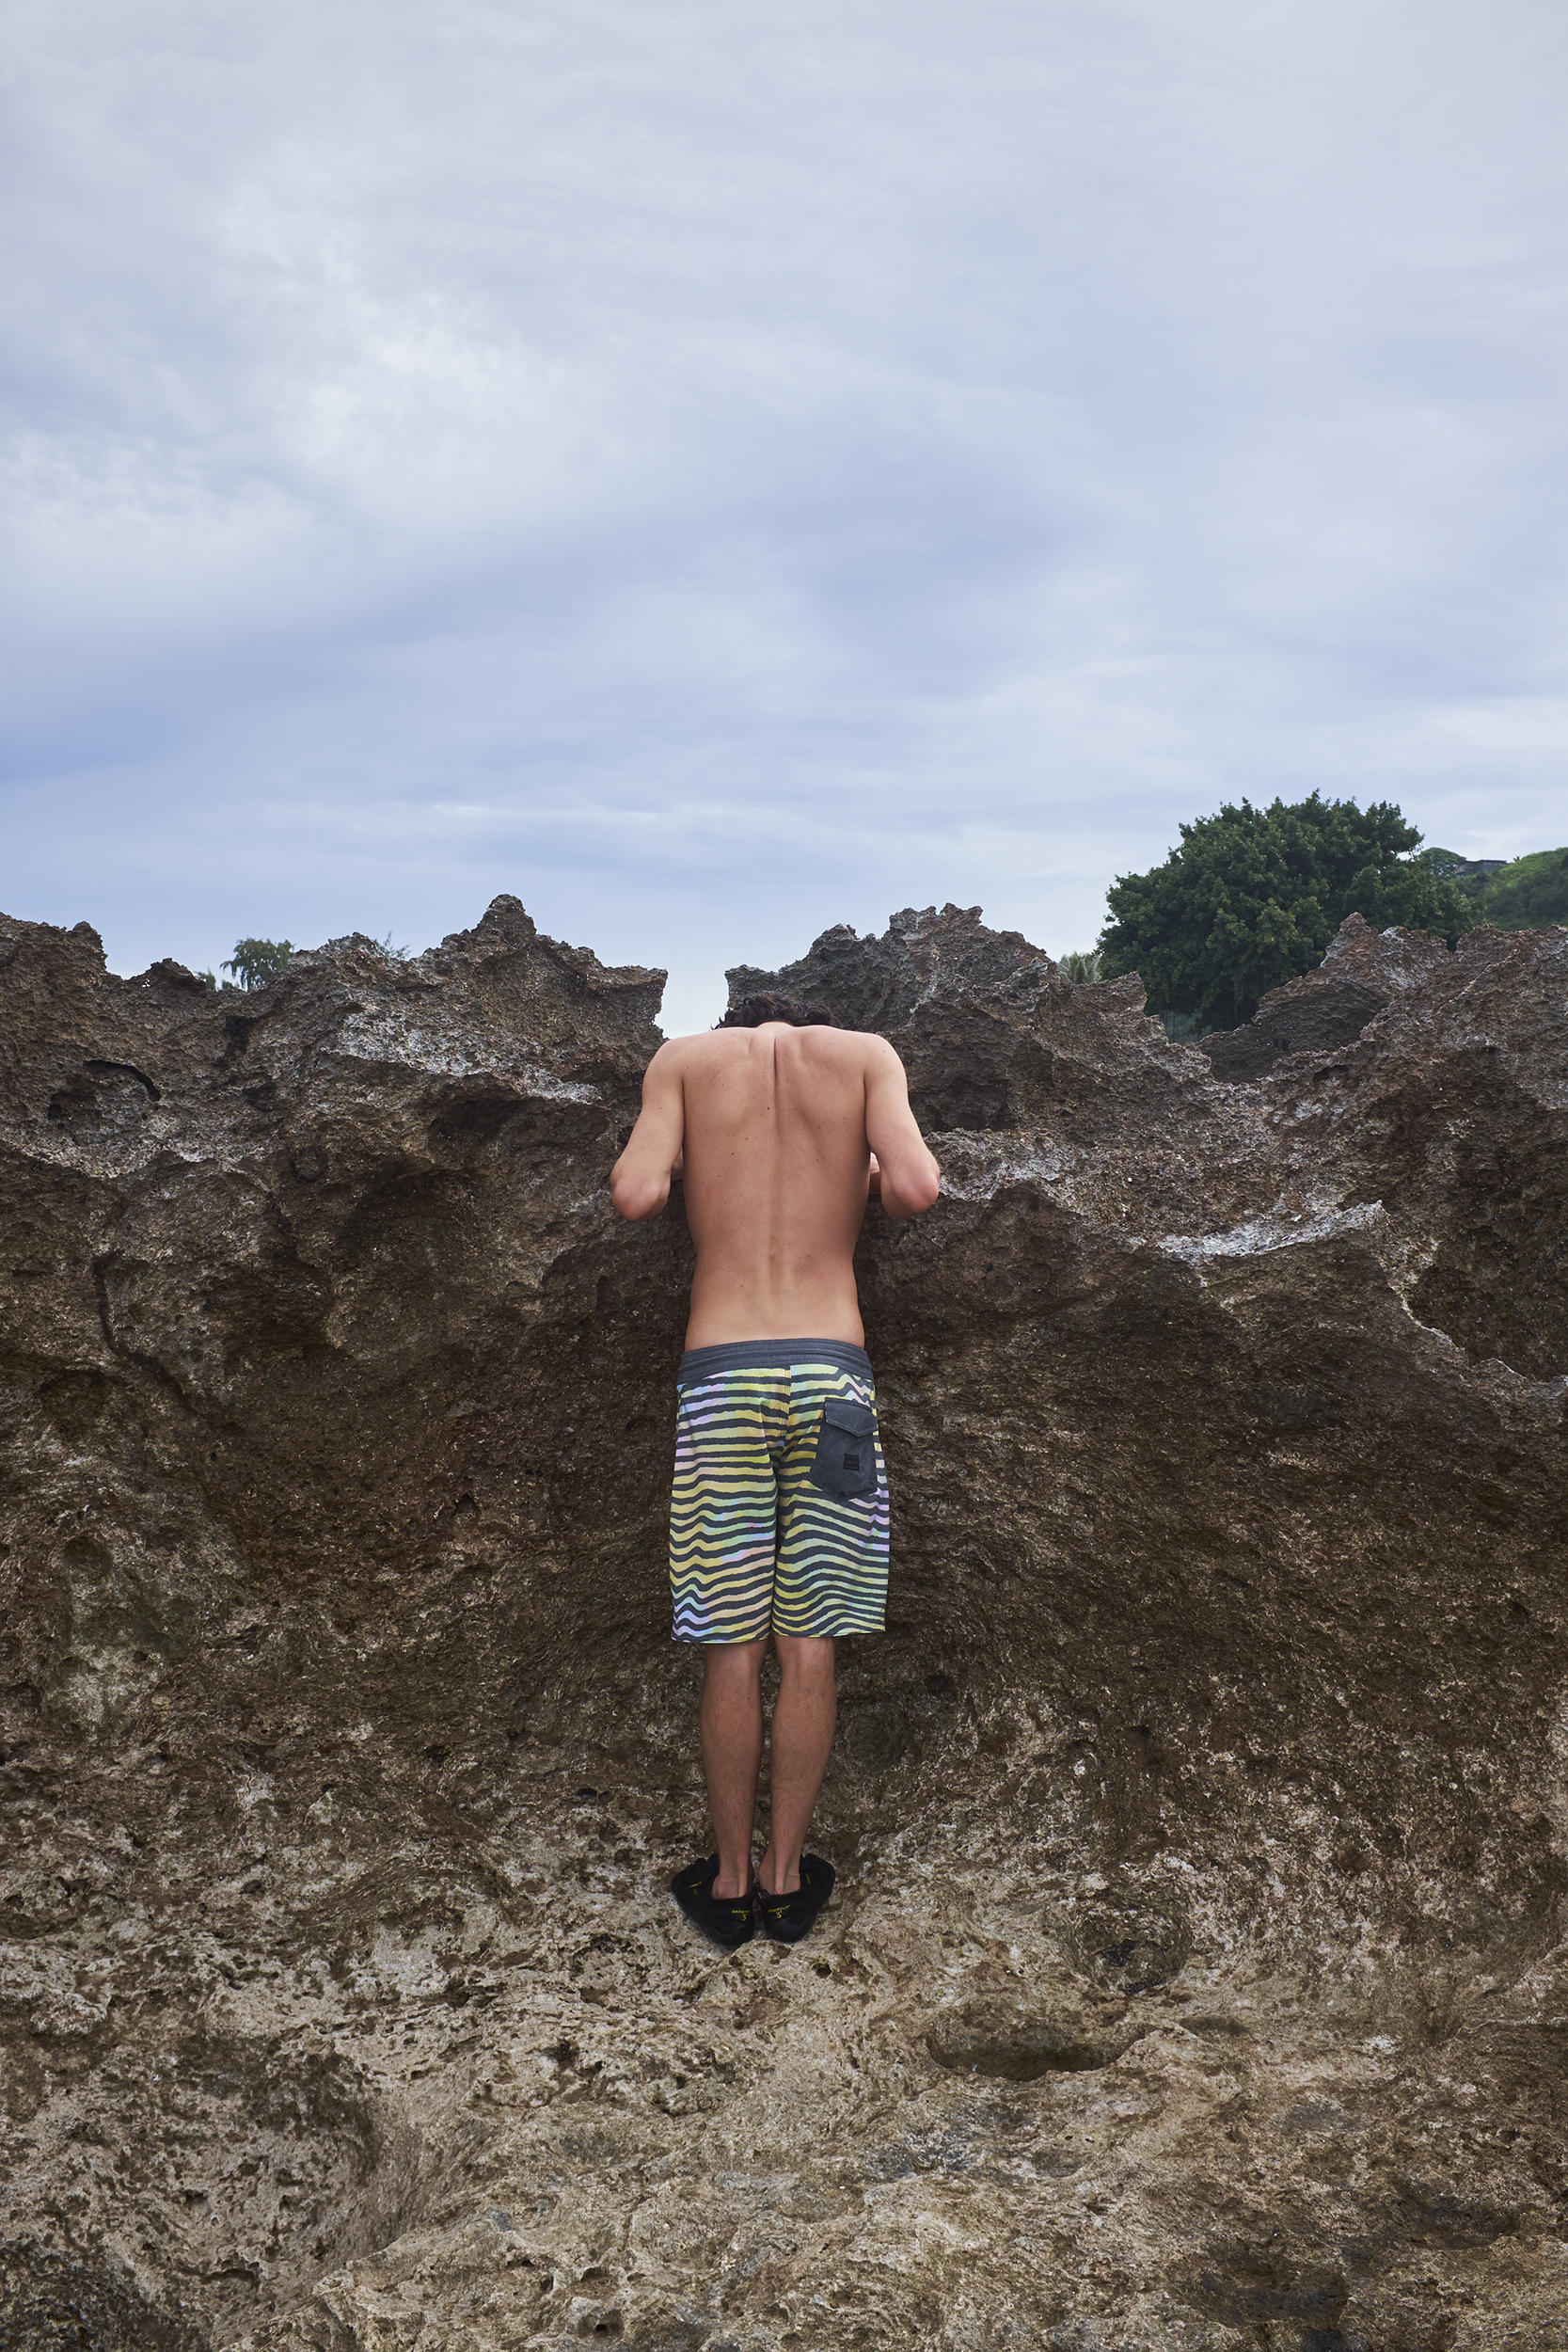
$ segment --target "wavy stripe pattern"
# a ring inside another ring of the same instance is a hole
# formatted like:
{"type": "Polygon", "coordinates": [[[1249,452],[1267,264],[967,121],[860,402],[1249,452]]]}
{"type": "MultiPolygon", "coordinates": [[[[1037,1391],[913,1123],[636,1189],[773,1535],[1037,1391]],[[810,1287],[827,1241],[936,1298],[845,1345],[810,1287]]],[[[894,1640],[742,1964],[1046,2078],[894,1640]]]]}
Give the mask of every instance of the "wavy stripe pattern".
{"type": "Polygon", "coordinates": [[[837,1397],[875,1407],[873,1384],[831,1363],[799,1363],[719,1373],[677,1391],[677,1435],[671,1513],[670,1568],[676,1640],[719,1645],[759,1640],[773,1631],[800,1636],[838,1636],[883,1629],[889,1553],[889,1514],[886,1474],[879,1438],[876,1441],[878,1485],[875,1496],[839,1499],[809,1483],[825,1402],[837,1397]]]}

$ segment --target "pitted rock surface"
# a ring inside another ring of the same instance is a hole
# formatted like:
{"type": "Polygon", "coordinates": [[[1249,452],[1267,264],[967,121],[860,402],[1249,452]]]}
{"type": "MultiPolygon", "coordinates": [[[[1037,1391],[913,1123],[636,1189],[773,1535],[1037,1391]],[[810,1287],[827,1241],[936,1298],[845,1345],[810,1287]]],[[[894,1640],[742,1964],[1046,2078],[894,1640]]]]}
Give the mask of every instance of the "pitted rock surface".
{"type": "Polygon", "coordinates": [[[1398,992],[1414,985],[1448,955],[1442,940],[1395,928],[1379,933],[1354,913],[1342,925],[1319,966],[1265,994],[1253,1019],[1234,1030],[1211,1034],[1199,1042],[1217,1076],[1234,1082],[1262,1076],[1288,1054],[1307,1052],[1325,1053],[1352,1043],[1398,992]]]}
{"type": "Polygon", "coordinates": [[[945,1199],[909,1227],[870,1210],[859,1262],[896,1512],[888,1636],[844,1645],[842,1725],[814,1839],[840,1869],[835,1901],[806,1944],[721,1955],[693,1940],[664,1883],[705,1843],[692,1657],[669,1643],[662,1532],[689,1249],[679,1205],[640,1229],[614,1219],[604,1179],[634,1115],[662,979],[548,941],[505,898],[475,929],[406,963],[356,938],[296,958],[269,991],[218,998],[174,964],[115,980],[89,929],[0,924],[0,1165],[5,1189],[3,2140],[0,2347],[473,2352],[614,2341],[650,2352],[848,2348],[1560,2352],[1568,2297],[1566,1470],[1568,1466],[1568,933],[1473,933],[1457,951],[1352,924],[1297,992],[1323,1020],[1278,1043],[1170,1045],[1132,981],[1071,988],[1037,949],[958,909],[900,914],[880,940],[833,930],[776,980],[893,1038],[945,1174],[945,1199]]]}

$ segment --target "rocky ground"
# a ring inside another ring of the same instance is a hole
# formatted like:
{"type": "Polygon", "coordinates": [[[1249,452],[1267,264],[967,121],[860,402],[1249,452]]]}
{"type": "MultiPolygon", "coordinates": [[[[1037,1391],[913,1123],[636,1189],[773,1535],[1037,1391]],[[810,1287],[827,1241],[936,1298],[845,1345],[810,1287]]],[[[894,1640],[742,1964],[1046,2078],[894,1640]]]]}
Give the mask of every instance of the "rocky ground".
{"type": "Polygon", "coordinates": [[[1129,982],[1071,989],[1028,944],[958,910],[898,916],[881,940],[831,931],[784,977],[898,1044],[948,1191],[918,1226],[869,1216],[861,1271],[897,1515],[889,1635],[845,1648],[843,1718],[819,1826],[841,1892],[808,1944],[721,1955],[690,1939],[662,1888],[703,1836],[691,1659],[667,1643],[661,1525],[688,1248],[680,1216],[619,1226],[602,1180],[633,1114],[661,981],[541,939],[514,900],[407,964],[355,939],[296,960],[272,991],[217,998],[174,965],[115,981],[89,930],[0,923],[0,1164],[6,1251],[0,1932],[0,2346],[473,2352],[614,2340],[651,2352],[895,2345],[1101,2352],[1464,2352],[1568,2342],[1568,1660],[1563,1656],[1568,1367],[1568,933],[1474,934],[1458,951],[1348,924],[1324,964],[1207,1053],[1168,1043],[1129,982]]]}

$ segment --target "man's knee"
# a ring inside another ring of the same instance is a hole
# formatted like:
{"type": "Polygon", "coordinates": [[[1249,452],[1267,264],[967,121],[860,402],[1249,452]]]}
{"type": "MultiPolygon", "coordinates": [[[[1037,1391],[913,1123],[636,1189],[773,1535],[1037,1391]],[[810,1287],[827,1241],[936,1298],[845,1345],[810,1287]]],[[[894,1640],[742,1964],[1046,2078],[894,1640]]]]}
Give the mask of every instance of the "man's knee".
{"type": "Polygon", "coordinates": [[[736,1687],[759,1680],[762,1661],[767,1645],[766,1639],[743,1643],[705,1645],[705,1678],[707,1683],[736,1687]]]}
{"type": "Polygon", "coordinates": [[[775,1635],[782,1681],[832,1682],[834,1675],[835,1644],[832,1637],[805,1637],[775,1635]]]}

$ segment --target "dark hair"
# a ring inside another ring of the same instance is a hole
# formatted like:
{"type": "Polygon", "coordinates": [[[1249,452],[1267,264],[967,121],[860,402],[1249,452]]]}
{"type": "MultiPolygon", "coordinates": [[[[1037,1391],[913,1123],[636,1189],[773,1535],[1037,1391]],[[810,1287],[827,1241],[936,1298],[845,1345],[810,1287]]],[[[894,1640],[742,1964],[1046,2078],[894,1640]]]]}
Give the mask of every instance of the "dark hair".
{"type": "Polygon", "coordinates": [[[800,1001],[775,992],[765,992],[745,996],[729,1009],[716,1027],[755,1027],[769,1022],[783,1022],[798,1027],[816,1025],[839,1026],[832,1012],[821,1003],[800,1001]]]}

